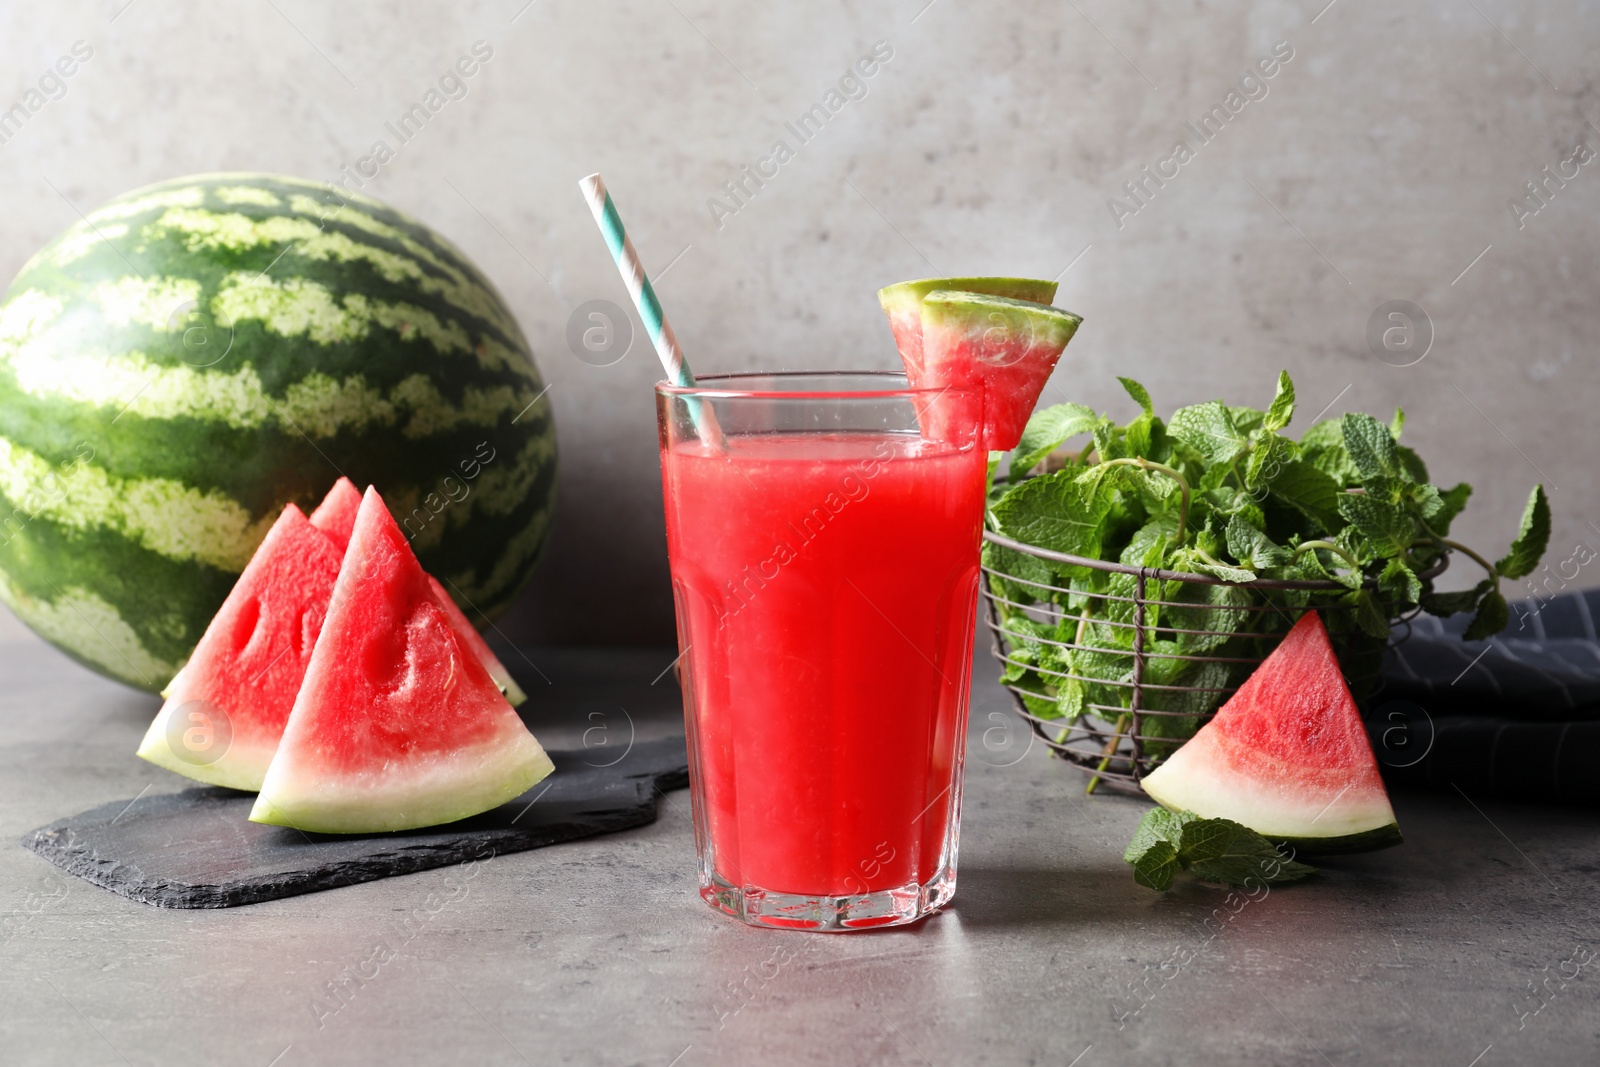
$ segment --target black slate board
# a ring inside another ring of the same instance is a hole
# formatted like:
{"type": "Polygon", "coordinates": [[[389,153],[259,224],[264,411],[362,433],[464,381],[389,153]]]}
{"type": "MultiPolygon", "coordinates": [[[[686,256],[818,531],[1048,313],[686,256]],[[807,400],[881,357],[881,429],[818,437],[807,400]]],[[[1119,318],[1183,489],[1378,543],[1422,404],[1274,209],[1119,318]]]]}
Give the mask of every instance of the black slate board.
{"type": "Polygon", "coordinates": [[[658,794],[688,785],[685,741],[681,736],[633,743],[619,759],[594,748],[550,751],[557,771],[514,802],[474,818],[425,830],[365,836],[322,835],[248,822],[254,794],[212,787],[104,805],[35,830],[22,839],[22,845],[70,873],[130,899],[159,907],[190,909],[232,907],[359,883],[646,825],[656,819],[658,794]]]}

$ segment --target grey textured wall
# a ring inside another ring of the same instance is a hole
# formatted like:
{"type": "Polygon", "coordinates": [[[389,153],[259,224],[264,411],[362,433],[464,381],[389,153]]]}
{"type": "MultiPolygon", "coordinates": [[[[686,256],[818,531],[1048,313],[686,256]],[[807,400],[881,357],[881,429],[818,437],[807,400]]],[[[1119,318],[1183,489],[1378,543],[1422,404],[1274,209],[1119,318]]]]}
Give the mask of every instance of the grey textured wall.
{"type": "Polygon", "coordinates": [[[696,0],[366,4],[104,0],[0,7],[0,108],[20,99],[77,39],[95,54],[0,150],[0,273],[7,276],[79,211],[145,182],[208,169],[263,169],[331,179],[385,139],[396,151],[365,189],[435,224],[476,258],[509,297],[553,385],[563,462],[560,515],[542,572],[508,628],[521,640],[668,640],[672,633],[650,387],[659,369],[641,334],[628,356],[603,368],[575,357],[565,340],[570,315],[589,299],[627,300],[574,184],[585,172],[604,172],[697,370],[897,365],[872,292],[901,278],[963,272],[1062,276],[1058,302],[1088,319],[1046,394],[1126,412],[1115,374],[1143,378],[1163,408],[1217,396],[1265,404],[1278,367],[1295,374],[1305,415],[1406,407],[1409,438],[1444,481],[1470,480],[1478,491],[1459,532],[1497,554],[1513,530],[1530,483],[1545,480],[1556,512],[1555,560],[1583,538],[1600,547],[1594,416],[1600,378],[1595,355],[1600,166],[1572,162],[1518,213],[1507,204],[1543,173],[1600,146],[1600,3],[1486,0],[1133,3],[951,0],[763,5],[696,0]],[[479,39],[494,57],[404,146],[384,129],[479,39]],[[1417,303],[1433,325],[1427,356],[1374,353],[1365,336],[1374,311],[1391,299],[1417,303]],[[803,144],[784,126],[820,102],[875,45],[890,58],[841,94],[822,131],[803,144]],[[721,187],[785,141],[773,178],[740,205],[721,187]],[[1238,112],[1207,142],[1183,125],[1231,104],[1238,112]],[[1176,175],[1134,200],[1123,189],[1146,167],[1176,175]],[[1273,77],[1239,81],[1281,41],[1273,77]]]}

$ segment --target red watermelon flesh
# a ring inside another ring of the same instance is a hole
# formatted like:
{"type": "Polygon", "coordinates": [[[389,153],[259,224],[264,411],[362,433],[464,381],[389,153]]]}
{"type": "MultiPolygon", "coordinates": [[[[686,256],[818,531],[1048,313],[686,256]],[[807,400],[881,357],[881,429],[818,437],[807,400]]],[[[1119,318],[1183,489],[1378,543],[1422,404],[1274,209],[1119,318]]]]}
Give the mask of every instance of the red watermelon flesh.
{"type": "Polygon", "coordinates": [[[550,760],[511,707],[472,648],[458,632],[376,490],[367,489],[324,624],[280,744],[250,817],[254,821],[330,833],[365,833],[410,829],[458,820],[497,806],[518,796],[553,770],[550,760]]]}
{"type": "Polygon", "coordinates": [[[1267,659],[1197,734],[1142,781],[1144,791],[1166,807],[1210,818],[1229,818],[1307,853],[1360,851],[1400,843],[1401,837],[1368,737],[1318,613],[1306,612],[1267,659]]]}
{"type": "Polygon", "coordinates": [[[457,634],[485,667],[512,706],[519,706],[528,698],[481,635],[439,582],[430,575],[428,581],[438,603],[449,619],[457,634]]]}
{"type": "MultiPolygon", "coordinates": [[[[333,540],[342,556],[348,544],[362,500],[362,495],[348,479],[341,476],[312,515],[309,521],[333,540]]],[[[526,701],[526,695],[469,620],[435,579],[430,576],[430,580],[443,608],[462,637],[476,653],[511,703],[516,706],[526,701]]]]}
{"type": "Polygon", "coordinates": [[[310,523],[326,534],[334,543],[341,556],[348,545],[362,497],[360,491],[345,477],[341,476],[309,518],[310,523]]]}
{"type": "Polygon", "coordinates": [[[166,700],[139,747],[138,756],[201,782],[248,790],[260,788],[317,640],[340,567],[342,552],[292,504],[286,507],[257,550],[185,665],[166,690],[166,700]]]}
{"type": "Polygon", "coordinates": [[[935,440],[960,440],[964,427],[982,425],[981,446],[991,451],[1016,448],[1027,422],[1060,355],[1082,321],[1080,317],[1048,305],[978,293],[938,290],[926,294],[921,303],[921,371],[911,384],[927,387],[955,387],[953,392],[931,401],[922,425],[926,435],[935,440]]]}
{"type": "Polygon", "coordinates": [[[921,301],[930,293],[937,290],[983,293],[1049,305],[1054,299],[1057,287],[1055,282],[1028,279],[968,277],[923,279],[898,283],[880,290],[877,296],[887,318],[910,382],[914,387],[921,382],[923,362],[921,301]]]}

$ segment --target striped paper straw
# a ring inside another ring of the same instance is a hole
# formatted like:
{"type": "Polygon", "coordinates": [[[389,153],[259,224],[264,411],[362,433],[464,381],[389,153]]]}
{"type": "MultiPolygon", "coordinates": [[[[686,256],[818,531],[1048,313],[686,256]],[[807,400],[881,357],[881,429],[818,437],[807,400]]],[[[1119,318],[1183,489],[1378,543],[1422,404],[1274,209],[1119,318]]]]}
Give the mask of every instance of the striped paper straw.
{"type": "MultiPolygon", "coordinates": [[[[690,388],[697,384],[637,254],[626,232],[613,201],[600,174],[596,173],[580,179],[579,184],[660,359],[669,382],[676,386],[690,388]]],[[[698,432],[703,439],[720,448],[725,444],[712,411],[696,398],[684,398],[698,432]]]]}

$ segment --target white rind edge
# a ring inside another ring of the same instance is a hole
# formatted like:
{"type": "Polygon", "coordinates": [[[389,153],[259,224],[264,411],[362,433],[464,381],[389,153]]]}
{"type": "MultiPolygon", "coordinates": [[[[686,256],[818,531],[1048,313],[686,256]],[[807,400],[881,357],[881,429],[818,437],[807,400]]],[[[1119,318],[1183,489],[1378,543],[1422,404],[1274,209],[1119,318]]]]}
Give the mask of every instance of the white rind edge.
{"type": "Polygon", "coordinates": [[[555,766],[538,742],[518,720],[514,730],[504,730],[488,742],[429,758],[425,767],[413,763],[337,780],[321,775],[306,774],[293,778],[277,762],[270,768],[250,816],[250,821],[286,826],[311,833],[371,833],[413,829],[453,822],[495,808],[518,797],[551,773],[555,766]]]}
{"type": "Polygon", "coordinates": [[[1269,782],[1246,778],[1234,771],[1210,734],[1202,730],[1140,782],[1146,793],[1167,809],[1191,812],[1204,818],[1228,818],[1271,838],[1337,838],[1366,832],[1397,824],[1386,795],[1351,797],[1344,786],[1333,785],[1313,796],[1307,796],[1303,783],[1269,782]],[[1262,817],[1269,812],[1275,816],[1269,819],[1262,817]]]}
{"type": "Polygon", "coordinates": [[[259,790],[276,749],[231,742],[228,749],[214,762],[203,763],[183,758],[172,750],[169,739],[170,718],[185,701],[168,699],[153,720],[135,754],[157,766],[202,783],[253,792],[259,790]]]}

